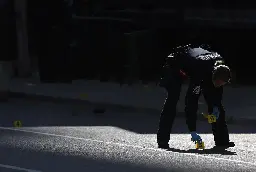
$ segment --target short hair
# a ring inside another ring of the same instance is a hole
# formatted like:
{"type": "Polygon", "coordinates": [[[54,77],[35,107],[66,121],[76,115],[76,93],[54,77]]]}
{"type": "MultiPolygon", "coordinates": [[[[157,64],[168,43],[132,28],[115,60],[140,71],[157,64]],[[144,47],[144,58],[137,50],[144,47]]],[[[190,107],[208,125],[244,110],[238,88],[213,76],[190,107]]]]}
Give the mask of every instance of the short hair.
{"type": "Polygon", "coordinates": [[[231,77],[231,72],[229,67],[225,65],[224,65],[222,61],[217,61],[215,64],[213,72],[213,80],[221,80],[226,82],[230,82],[232,75],[231,77]]]}

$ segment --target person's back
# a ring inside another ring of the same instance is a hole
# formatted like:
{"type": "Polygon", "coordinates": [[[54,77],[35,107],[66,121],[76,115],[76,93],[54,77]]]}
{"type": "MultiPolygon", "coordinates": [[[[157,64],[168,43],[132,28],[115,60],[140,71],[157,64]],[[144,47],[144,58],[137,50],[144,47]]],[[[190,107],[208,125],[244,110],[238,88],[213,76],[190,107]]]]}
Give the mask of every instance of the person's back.
{"type": "MultiPolygon", "coordinates": [[[[211,73],[215,63],[219,60],[223,60],[223,59],[219,54],[215,52],[210,50],[210,48],[204,48],[207,46],[189,45],[182,46],[175,48],[173,53],[172,53],[166,58],[173,58],[173,60],[167,60],[167,63],[174,63],[182,70],[190,77],[202,77],[202,79],[209,78],[208,75],[211,74],[209,75],[213,74],[211,73]]],[[[173,64],[169,64],[170,67],[173,64]]]]}

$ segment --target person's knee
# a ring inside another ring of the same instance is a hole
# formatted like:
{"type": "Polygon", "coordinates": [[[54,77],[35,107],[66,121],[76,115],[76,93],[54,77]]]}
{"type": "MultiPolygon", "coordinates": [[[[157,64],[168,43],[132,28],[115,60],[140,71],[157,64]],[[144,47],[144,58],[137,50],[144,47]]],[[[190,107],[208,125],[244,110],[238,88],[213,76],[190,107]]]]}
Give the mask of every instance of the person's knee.
{"type": "Polygon", "coordinates": [[[168,93],[167,97],[168,95],[166,102],[167,102],[170,103],[168,102],[176,104],[179,100],[180,94],[180,88],[178,87],[171,87],[173,88],[168,88],[167,93],[168,93]]]}

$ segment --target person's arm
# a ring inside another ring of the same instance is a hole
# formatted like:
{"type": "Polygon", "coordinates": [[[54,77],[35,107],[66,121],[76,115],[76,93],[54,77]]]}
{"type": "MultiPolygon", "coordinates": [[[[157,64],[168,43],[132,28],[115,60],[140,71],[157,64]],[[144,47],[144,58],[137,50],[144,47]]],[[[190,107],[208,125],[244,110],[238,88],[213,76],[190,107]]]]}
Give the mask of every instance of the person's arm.
{"type": "Polygon", "coordinates": [[[200,96],[201,92],[201,82],[200,78],[192,77],[190,80],[190,82],[186,97],[185,107],[186,117],[186,122],[191,135],[191,140],[194,142],[202,141],[201,137],[197,134],[196,129],[197,114],[198,108],[198,100],[200,96]]]}
{"type": "Polygon", "coordinates": [[[198,78],[192,77],[191,79],[190,77],[190,82],[185,99],[185,108],[186,118],[186,122],[188,126],[189,131],[191,132],[196,131],[197,109],[198,111],[198,102],[201,92],[201,80],[198,78]]]}

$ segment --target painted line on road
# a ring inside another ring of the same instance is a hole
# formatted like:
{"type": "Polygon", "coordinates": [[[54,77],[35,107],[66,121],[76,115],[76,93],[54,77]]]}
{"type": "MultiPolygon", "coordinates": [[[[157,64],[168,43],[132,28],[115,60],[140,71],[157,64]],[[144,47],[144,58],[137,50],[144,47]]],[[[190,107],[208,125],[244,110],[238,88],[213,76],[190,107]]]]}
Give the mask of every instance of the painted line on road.
{"type": "MultiPolygon", "coordinates": [[[[251,145],[247,147],[242,146],[244,147],[240,148],[237,148],[237,150],[239,150],[251,152],[255,152],[256,150],[254,147],[255,146],[251,146],[251,145]],[[249,148],[251,147],[254,149],[249,148]]],[[[231,148],[233,148],[232,146],[231,148]]]]}
{"type": "MultiPolygon", "coordinates": [[[[33,131],[21,129],[16,128],[4,127],[0,127],[0,129],[4,130],[17,131],[22,132],[35,134],[42,135],[57,137],[67,138],[72,139],[85,141],[92,142],[109,144],[128,147],[135,148],[137,148],[145,150],[150,150],[162,152],[166,152],[166,150],[159,149],[155,148],[148,148],[141,146],[132,145],[120,143],[110,142],[106,142],[98,140],[92,139],[88,139],[71,136],[62,135],[49,133],[33,131]]],[[[202,155],[190,153],[186,153],[186,155],[187,155],[204,158],[213,159],[222,161],[226,161],[230,162],[246,164],[252,166],[256,166],[256,164],[254,163],[243,161],[230,159],[222,158],[215,157],[202,155]]],[[[175,152],[172,153],[179,154],[181,153],[175,152]]],[[[30,171],[33,172],[35,171],[30,171]]],[[[35,172],[37,172],[36,170],[35,172]]]]}
{"type": "Polygon", "coordinates": [[[0,164],[0,168],[4,168],[16,170],[20,171],[33,172],[43,172],[41,171],[30,169],[23,168],[15,166],[8,165],[2,164],[0,164]]]}

